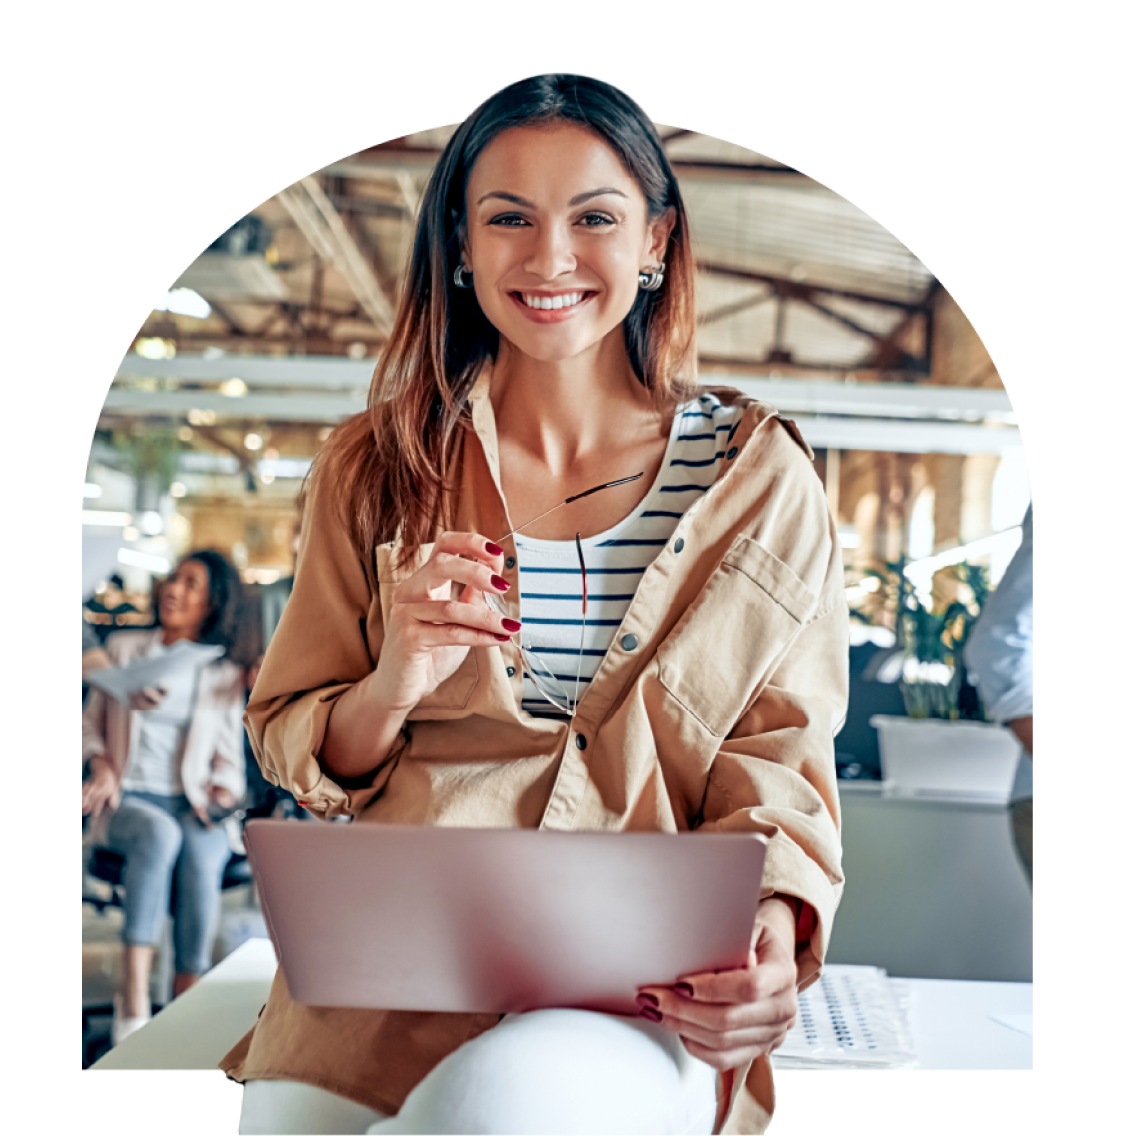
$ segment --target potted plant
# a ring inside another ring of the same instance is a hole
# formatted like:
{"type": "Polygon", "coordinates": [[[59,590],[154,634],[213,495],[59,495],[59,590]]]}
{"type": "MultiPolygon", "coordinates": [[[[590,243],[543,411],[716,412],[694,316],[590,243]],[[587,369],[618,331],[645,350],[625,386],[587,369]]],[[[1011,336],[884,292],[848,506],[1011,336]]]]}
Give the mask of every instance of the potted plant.
{"type": "Polygon", "coordinates": [[[962,654],[970,632],[991,592],[986,568],[966,563],[941,569],[929,596],[918,589],[906,572],[910,560],[905,557],[886,564],[886,570],[870,569],[862,573],[858,588],[870,601],[850,611],[855,620],[893,626],[897,643],[873,661],[874,678],[899,683],[907,716],[874,715],[870,723],[879,731],[881,767],[885,782],[914,791],[979,793],[1000,796],[1008,795],[1019,753],[1018,743],[1010,731],[987,721],[978,693],[967,677],[962,654]]]}

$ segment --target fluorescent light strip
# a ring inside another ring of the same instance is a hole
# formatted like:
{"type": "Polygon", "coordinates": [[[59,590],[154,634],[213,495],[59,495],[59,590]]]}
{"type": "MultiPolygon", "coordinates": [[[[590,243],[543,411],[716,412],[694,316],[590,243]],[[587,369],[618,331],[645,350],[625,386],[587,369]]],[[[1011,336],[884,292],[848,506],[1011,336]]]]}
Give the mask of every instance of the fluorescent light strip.
{"type": "Polygon", "coordinates": [[[123,528],[131,524],[133,519],[131,513],[105,510],[82,510],[82,523],[86,526],[123,528]]]}
{"type": "Polygon", "coordinates": [[[129,566],[139,567],[158,574],[167,573],[170,569],[170,563],[166,558],[156,555],[143,553],[127,548],[119,548],[117,558],[119,563],[129,566]]]}

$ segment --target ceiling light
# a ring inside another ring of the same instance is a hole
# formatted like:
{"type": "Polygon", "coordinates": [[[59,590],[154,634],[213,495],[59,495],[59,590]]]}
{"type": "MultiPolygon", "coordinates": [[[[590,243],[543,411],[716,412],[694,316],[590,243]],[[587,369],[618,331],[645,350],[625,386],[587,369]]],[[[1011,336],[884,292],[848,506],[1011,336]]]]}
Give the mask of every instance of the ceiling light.
{"type": "Polygon", "coordinates": [[[187,490],[185,485],[179,481],[175,481],[170,484],[169,492],[170,496],[176,498],[181,498],[186,496],[187,490]]]}
{"type": "Polygon", "coordinates": [[[222,382],[219,387],[220,393],[225,396],[230,397],[244,397],[248,392],[248,387],[242,379],[238,378],[231,378],[222,382]]]}
{"type": "Polygon", "coordinates": [[[97,510],[82,510],[82,523],[87,526],[106,527],[123,527],[131,524],[133,519],[130,513],[124,512],[97,510]]]}
{"type": "Polygon", "coordinates": [[[258,434],[250,432],[244,437],[244,444],[246,449],[255,451],[260,449],[263,444],[263,438],[258,434]]]}
{"type": "Polygon", "coordinates": [[[153,573],[162,574],[167,573],[170,568],[170,563],[166,558],[151,554],[143,553],[127,548],[119,548],[117,555],[118,562],[125,565],[138,567],[148,570],[153,573]]]}
{"type": "Polygon", "coordinates": [[[163,520],[160,514],[153,510],[144,512],[139,522],[139,527],[141,532],[149,536],[155,536],[162,532],[163,526],[163,520]]]}
{"type": "Polygon", "coordinates": [[[83,495],[84,499],[95,499],[101,497],[102,493],[102,487],[96,484],[88,482],[84,484],[83,495]]]}
{"type": "Polygon", "coordinates": [[[211,313],[211,308],[207,301],[199,294],[190,288],[181,287],[168,291],[164,300],[153,310],[164,311],[200,319],[207,318],[211,313]]]}
{"type": "Polygon", "coordinates": [[[137,340],[135,346],[135,352],[142,357],[150,359],[161,359],[174,358],[176,354],[176,345],[173,340],[157,337],[144,337],[137,340]]]}

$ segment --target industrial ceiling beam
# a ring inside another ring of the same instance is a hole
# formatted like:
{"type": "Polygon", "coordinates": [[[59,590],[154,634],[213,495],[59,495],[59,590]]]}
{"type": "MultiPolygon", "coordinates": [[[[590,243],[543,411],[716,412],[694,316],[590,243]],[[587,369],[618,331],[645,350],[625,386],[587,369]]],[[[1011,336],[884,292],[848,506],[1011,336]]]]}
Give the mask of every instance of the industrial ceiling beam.
{"type": "MultiPolygon", "coordinates": [[[[124,385],[110,390],[106,406],[109,411],[182,414],[191,409],[210,410],[232,416],[257,417],[278,404],[259,400],[276,399],[280,405],[309,411],[346,397],[356,409],[363,405],[373,370],[373,361],[333,357],[231,355],[215,358],[181,354],[172,359],[150,360],[131,354],[124,357],[115,377],[124,384],[143,379],[173,380],[186,383],[218,384],[235,376],[256,392],[236,399],[212,390],[140,390],[124,385]],[[279,394],[258,393],[273,389],[279,394]]],[[[1004,390],[921,383],[847,382],[793,378],[778,379],[756,375],[752,369],[748,373],[702,376],[707,383],[720,382],[789,411],[857,416],[1012,422],[1014,410],[1004,390]]]]}
{"type": "Polygon", "coordinates": [[[715,262],[698,261],[697,270],[705,273],[769,284],[787,291],[806,289],[810,292],[839,297],[859,302],[886,306],[908,312],[925,311],[927,300],[913,302],[811,282],[807,284],[774,274],[736,267],[715,262]]]}
{"type": "MultiPolygon", "coordinates": [[[[807,442],[816,449],[863,450],[890,453],[1000,454],[1023,444],[1017,426],[990,426],[972,422],[856,416],[838,417],[796,411],[782,403],[780,409],[790,414],[807,442]]],[[[365,402],[344,392],[329,392],[319,395],[259,395],[230,400],[220,395],[197,394],[194,399],[196,409],[215,409],[219,423],[259,425],[263,423],[316,422],[332,424],[363,408],[365,402]]],[[[111,392],[99,424],[104,426],[117,419],[163,421],[186,412],[170,406],[175,400],[185,404],[183,392],[111,392]]]]}
{"type": "Polygon", "coordinates": [[[315,177],[309,176],[277,194],[277,199],[287,211],[317,254],[326,262],[332,264],[344,277],[370,319],[383,335],[389,333],[393,324],[393,307],[356,241],[315,177]]]}

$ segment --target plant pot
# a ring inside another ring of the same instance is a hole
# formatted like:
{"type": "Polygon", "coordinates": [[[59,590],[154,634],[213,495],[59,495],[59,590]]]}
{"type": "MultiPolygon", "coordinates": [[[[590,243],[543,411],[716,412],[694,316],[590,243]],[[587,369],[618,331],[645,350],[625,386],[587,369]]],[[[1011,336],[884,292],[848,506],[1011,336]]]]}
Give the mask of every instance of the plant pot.
{"type": "Polygon", "coordinates": [[[873,714],[869,723],[878,730],[881,769],[885,782],[891,782],[896,791],[935,794],[975,795],[1008,800],[1022,749],[1015,735],[1006,727],[991,723],[961,720],[921,719],[873,714]]]}

